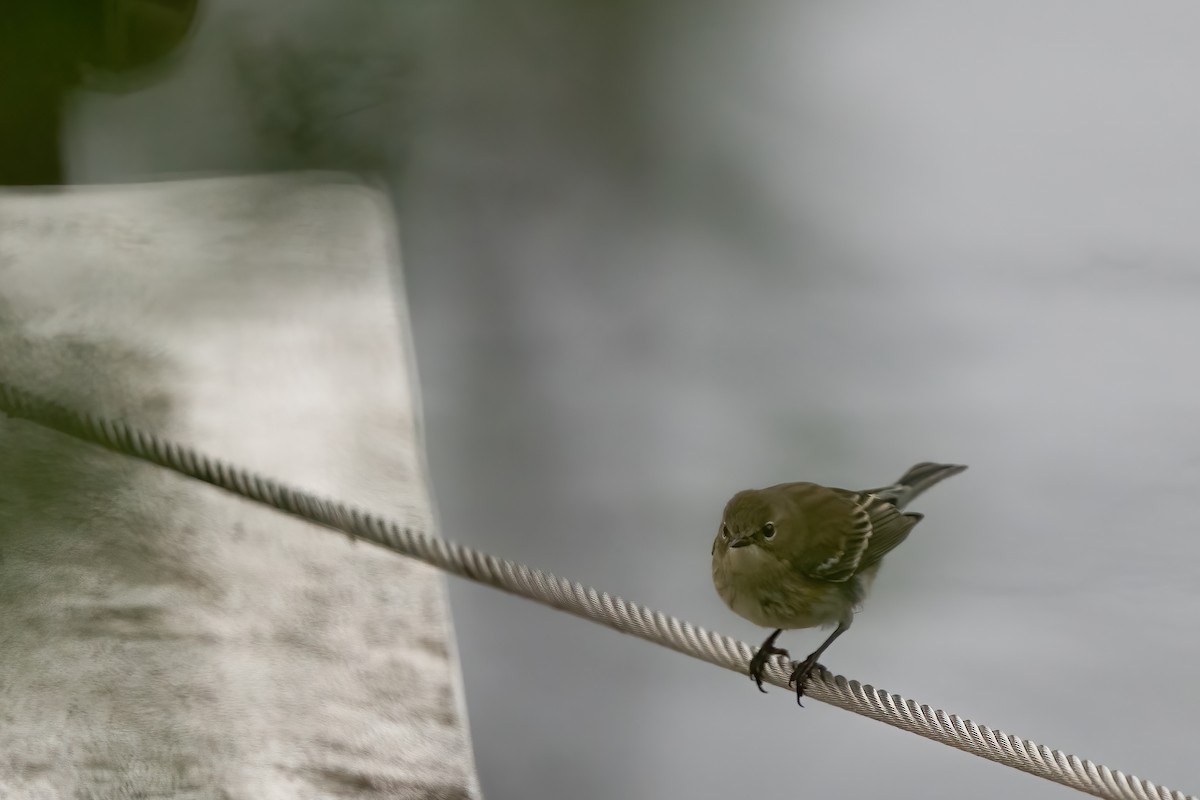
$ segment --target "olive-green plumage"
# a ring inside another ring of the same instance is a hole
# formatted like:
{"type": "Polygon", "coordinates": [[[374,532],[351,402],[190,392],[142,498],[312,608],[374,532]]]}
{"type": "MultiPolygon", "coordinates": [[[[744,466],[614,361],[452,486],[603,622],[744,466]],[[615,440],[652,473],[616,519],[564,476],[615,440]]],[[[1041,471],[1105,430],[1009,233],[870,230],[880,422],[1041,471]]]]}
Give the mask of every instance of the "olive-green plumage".
{"type": "Polygon", "coordinates": [[[761,688],[762,671],[770,655],[787,653],[773,645],[781,630],[837,624],[835,632],[793,672],[798,701],[803,693],[803,685],[821,653],[851,625],[856,608],[863,602],[884,556],[905,540],[922,515],[901,513],[906,504],[926,489],[940,481],[965,470],[966,466],[925,463],[914,466],[894,485],[871,490],[853,491],[826,487],[811,483],[789,483],[736,493],[727,504],[712,549],[712,577],[718,593],[732,610],[756,624],[776,629],[751,662],[751,675],[761,688]]]}

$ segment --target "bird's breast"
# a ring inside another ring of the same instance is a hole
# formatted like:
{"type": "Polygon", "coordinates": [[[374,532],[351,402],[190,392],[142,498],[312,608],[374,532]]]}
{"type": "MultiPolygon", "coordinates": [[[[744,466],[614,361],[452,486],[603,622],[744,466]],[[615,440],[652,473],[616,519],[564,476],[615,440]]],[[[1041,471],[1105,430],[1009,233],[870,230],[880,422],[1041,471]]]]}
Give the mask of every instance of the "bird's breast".
{"type": "Polygon", "coordinates": [[[712,562],[713,582],[721,598],[738,615],[762,627],[790,629],[814,627],[849,620],[860,597],[856,599],[857,587],[808,579],[790,565],[755,545],[735,549],[716,550],[712,562]]]}

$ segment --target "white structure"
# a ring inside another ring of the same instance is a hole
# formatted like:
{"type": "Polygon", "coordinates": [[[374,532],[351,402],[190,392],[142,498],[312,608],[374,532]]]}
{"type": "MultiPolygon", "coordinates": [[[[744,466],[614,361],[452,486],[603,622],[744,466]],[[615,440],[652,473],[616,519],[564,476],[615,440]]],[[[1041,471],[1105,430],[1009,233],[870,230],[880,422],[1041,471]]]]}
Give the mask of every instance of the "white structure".
{"type": "MultiPolygon", "coordinates": [[[[0,798],[159,796],[196,798],[471,797],[478,796],[441,576],[431,568],[230,497],[210,487],[15,420],[0,421],[0,798]]],[[[378,193],[339,175],[288,175],[0,194],[0,377],[73,406],[127,420],[236,463],[429,529],[433,522],[419,434],[419,407],[401,291],[392,214],[378,193]]]]}

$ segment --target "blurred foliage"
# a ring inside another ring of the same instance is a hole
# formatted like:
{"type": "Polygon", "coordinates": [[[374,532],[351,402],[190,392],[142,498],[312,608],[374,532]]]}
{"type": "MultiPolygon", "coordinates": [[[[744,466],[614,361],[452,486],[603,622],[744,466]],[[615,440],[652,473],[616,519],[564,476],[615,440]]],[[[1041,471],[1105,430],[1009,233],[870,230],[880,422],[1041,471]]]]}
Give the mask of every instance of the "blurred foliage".
{"type": "Polygon", "coordinates": [[[224,22],[231,37],[238,88],[271,165],[281,167],[333,167],[389,171],[403,165],[412,137],[433,127],[497,138],[519,137],[527,146],[542,147],[565,141],[632,168],[644,102],[644,36],[660,2],[551,2],[547,0],[424,2],[390,5],[366,0],[296,4],[267,1],[235,10],[224,22]]]}
{"type": "Polygon", "coordinates": [[[127,75],[158,60],[179,46],[191,27],[196,0],[10,0],[4,3],[0,25],[0,185],[57,184],[63,179],[59,149],[64,95],[87,75],[94,76],[88,84],[115,89],[129,88],[127,75]]]}

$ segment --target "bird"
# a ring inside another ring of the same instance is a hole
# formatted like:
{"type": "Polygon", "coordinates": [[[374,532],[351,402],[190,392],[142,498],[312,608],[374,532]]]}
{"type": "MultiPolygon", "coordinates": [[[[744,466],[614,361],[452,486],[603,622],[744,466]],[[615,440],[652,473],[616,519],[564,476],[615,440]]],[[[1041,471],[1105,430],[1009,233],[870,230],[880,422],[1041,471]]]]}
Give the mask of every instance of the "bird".
{"type": "Polygon", "coordinates": [[[967,469],[964,465],[922,462],[909,469],[893,485],[858,491],[834,488],[806,482],[783,483],[765,488],[740,491],[727,502],[712,548],[712,579],[717,592],[732,611],[755,624],[774,629],[750,661],[749,674],[762,692],[763,671],[771,655],[790,656],[774,643],[783,630],[836,626],[824,642],[791,672],[789,683],[801,705],[805,684],[825,650],[849,628],[880,567],[882,558],[904,541],[923,515],[902,512],[906,505],[930,487],[967,469]]]}

